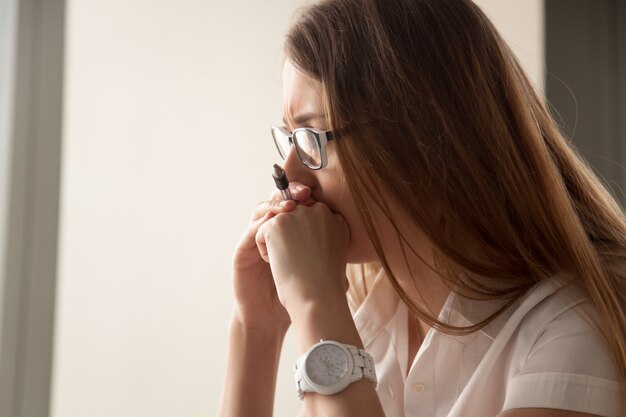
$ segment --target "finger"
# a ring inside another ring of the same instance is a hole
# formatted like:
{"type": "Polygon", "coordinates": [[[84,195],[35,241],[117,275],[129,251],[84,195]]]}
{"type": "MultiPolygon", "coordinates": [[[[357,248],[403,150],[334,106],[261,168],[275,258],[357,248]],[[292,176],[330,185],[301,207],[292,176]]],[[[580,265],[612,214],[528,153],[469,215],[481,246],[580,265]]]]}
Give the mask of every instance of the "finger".
{"type": "MultiPolygon", "coordinates": [[[[290,182],[288,188],[293,199],[299,201],[304,201],[310,196],[312,191],[310,187],[298,182],[290,182]]],[[[270,198],[272,200],[282,200],[282,195],[280,190],[276,189],[271,193],[270,198]]]]}
{"type": "Polygon", "coordinates": [[[278,214],[279,213],[292,210],[296,205],[296,201],[292,200],[268,200],[260,203],[256,206],[250,219],[250,224],[256,221],[264,216],[268,213],[278,214]]]}
{"type": "MultiPolygon", "coordinates": [[[[271,211],[276,214],[291,210],[296,206],[285,203],[282,207],[280,204],[281,201],[293,201],[291,200],[283,200],[280,190],[276,189],[271,194],[269,200],[259,203],[254,210],[250,220],[252,222],[263,216],[266,212],[271,211]]],[[[315,201],[311,196],[311,188],[295,181],[289,184],[289,189],[296,204],[301,203],[301,202],[308,206],[314,205],[315,201]]]]}
{"type": "Polygon", "coordinates": [[[347,293],[350,287],[350,284],[348,279],[347,276],[344,276],[343,284],[344,292],[345,293],[347,293]]]}
{"type": "Polygon", "coordinates": [[[267,223],[263,223],[258,229],[256,234],[255,235],[255,242],[260,254],[262,259],[269,263],[269,259],[267,251],[266,243],[264,234],[264,230],[263,226],[267,223]]]}
{"type": "Polygon", "coordinates": [[[256,247],[255,236],[260,226],[275,215],[273,212],[267,212],[265,215],[249,224],[241,238],[237,246],[243,250],[249,250],[256,247]]]}

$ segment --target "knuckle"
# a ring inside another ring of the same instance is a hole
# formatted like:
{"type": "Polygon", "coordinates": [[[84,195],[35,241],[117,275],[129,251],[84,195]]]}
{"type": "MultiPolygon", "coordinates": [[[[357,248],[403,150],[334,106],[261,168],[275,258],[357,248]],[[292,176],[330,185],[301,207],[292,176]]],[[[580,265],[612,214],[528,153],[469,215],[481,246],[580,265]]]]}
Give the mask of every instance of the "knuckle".
{"type": "MultiPolygon", "coordinates": [[[[297,217],[290,213],[279,213],[272,219],[273,221],[273,227],[279,229],[284,227],[292,222],[297,222],[296,218],[297,217]]],[[[296,210],[292,210],[292,214],[296,212],[296,210]]]]}
{"type": "Polygon", "coordinates": [[[326,212],[330,211],[327,205],[320,202],[318,203],[316,203],[312,206],[316,211],[321,212],[326,212]]]}
{"type": "Polygon", "coordinates": [[[277,226],[284,224],[285,220],[290,216],[286,216],[285,213],[279,213],[272,219],[274,220],[274,224],[277,226]]]}
{"type": "Polygon", "coordinates": [[[267,200],[260,203],[257,207],[256,212],[258,217],[261,217],[270,212],[278,207],[278,201],[267,200]]]}
{"type": "Polygon", "coordinates": [[[250,219],[249,227],[254,227],[256,224],[258,222],[267,214],[265,210],[261,209],[255,209],[250,219]]]}
{"type": "Polygon", "coordinates": [[[261,202],[254,208],[252,217],[256,219],[260,217],[264,214],[264,206],[265,202],[261,202]]]}

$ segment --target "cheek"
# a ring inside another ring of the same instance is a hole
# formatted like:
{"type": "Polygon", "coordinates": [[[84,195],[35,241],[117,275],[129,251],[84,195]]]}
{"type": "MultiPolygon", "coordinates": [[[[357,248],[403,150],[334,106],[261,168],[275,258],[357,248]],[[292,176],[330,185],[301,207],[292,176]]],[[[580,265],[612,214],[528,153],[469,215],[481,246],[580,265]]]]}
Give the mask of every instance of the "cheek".
{"type": "Polygon", "coordinates": [[[357,209],[349,195],[346,193],[340,197],[340,204],[338,212],[342,214],[348,224],[350,231],[350,241],[348,255],[348,263],[361,263],[374,262],[378,260],[376,253],[358,213],[357,209]]]}
{"type": "Polygon", "coordinates": [[[313,198],[326,204],[333,212],[341,214],[345,219],[350,230],[350,241],[348,253],[348,263],[357,263],[376,262],[378,258],[368,236],[365,228],[361,221],[356,207],[346,186],[341,183],[341,177],[338,172],[338,167],[329,165],[323,174],[328,174],[317,178],[319,190],[314,190],[313,198]]]}
{"type": "Polygon", "coordinates": [[[358,215],[352,202],[350,195],[341,186],[337,186],[337,181],[333,179],[332,181],[328,181],[318,180],[318,190],[314,190],[312,196],[314,200],[321,202],[327,205],[332,212],[341,214],[347,222],[351,230],[357,226],[358,220],[358,215]]]}

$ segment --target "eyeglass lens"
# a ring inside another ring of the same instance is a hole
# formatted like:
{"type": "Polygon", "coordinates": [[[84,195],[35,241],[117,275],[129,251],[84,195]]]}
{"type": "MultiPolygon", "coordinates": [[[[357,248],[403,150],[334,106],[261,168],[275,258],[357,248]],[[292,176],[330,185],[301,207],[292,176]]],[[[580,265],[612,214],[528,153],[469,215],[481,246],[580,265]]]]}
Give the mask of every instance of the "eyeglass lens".
{"type": "MultiPolygon", "coordinates": [[[[293,136],[293,141],[296,146],[298,155],[305,164],[313,168],[321,166],[322,161],[321,154],[321,150],[317,139],[313,133],[305,130],[297,130],[293,136]]],[[[289,152],[290,145],[288,136],[283,132],[275,128],[271,130],[279,152],[282,158],[285,159],[289,152]]]]}
{"type": "Polygon", "coordinates": [[[290,144],[289,137],[283,132],[278,128],[272,128],[272,134],[276,145],[280,155],[285,160],[289,152],[290,144]]]}
{"type": "Polygon", "coordinates": [[[294,141],[299,151],[299,155],[305,164],[311,167],[317,167],[321,165],[321,154],[318,142],[314,134],[308,131],[297,131],[294,136],[294,141]]]}

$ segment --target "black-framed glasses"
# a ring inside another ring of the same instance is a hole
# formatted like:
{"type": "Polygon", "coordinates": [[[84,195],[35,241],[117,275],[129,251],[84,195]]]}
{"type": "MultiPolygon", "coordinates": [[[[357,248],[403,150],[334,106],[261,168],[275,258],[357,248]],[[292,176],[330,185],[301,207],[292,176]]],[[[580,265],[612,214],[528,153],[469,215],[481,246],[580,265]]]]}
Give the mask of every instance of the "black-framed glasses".
{"type": "Polygon", "coordinates": [[[307,127],[303,128],[298,128],[290,133],[285,127],[277,126],[271,126],[272,134],[275,144],[282,159],[286,159],[292,144],[295,145],[297,154],[303,163],[309,168],[313,170],[318,170],[326,166],[328,162],[326,150],[326,146],[329,141],[334,139],[331,131],[325,131],[307,127]]]}

